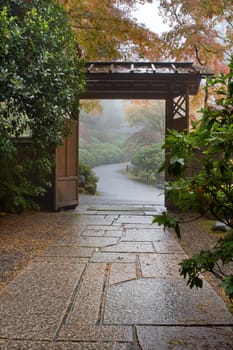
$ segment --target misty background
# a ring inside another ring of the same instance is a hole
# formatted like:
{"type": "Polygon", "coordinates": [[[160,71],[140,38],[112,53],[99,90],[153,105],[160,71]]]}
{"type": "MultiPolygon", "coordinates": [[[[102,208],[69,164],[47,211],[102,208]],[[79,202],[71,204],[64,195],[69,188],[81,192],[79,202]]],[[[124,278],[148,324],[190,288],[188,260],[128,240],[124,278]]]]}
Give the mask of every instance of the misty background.
{"type": "Polygon", "coordinates": [[[164,182],[163,174],[158,174],[157,171],[164,159],[164,151],[160,149],[164,140],[165,124],[165,102],[162,100],[81,100],[82,109],[80,115],[80,142],[79,155],[81,163],[93,168],[104,165],[117,164],[122,164],[121,172],[131,179],[142,182],[147,183],[156,187],[162,187],[164,182]]]}

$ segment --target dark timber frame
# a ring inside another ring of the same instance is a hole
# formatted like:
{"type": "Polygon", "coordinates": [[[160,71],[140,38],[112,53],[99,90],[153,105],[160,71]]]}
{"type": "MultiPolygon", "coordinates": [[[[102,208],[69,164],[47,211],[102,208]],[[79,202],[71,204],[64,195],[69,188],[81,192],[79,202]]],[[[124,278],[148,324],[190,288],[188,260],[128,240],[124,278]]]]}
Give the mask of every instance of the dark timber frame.
{"type": "Polygon", "coordinates": [[[166,101],[166,128],[182,130],[188,127],[189,119],[189,96],[198,94],[201,79],[212,74],[194,66],[193,62],[88,62],[86,65],[86,73],[87,81],[86,92],[82,95],[81,99],[154,99],[166,101]]]}
{"type": "MultiPolygon", "coordinates": [[[[180,131],[188,128],[189,122],[189,95],[197,95],[201,80],[212,74],[200,67],[196,68],[192,62],[87,62],[85,66],[86,82],[86,91],[81,97],[81,99],[142,99],[165,100],[166,110],[166,129],[175,129],[180,131]]],[[[56,172],[55,205],[55,209],[66,206],[78,204],[78,173],[74,173],[75,169],[66,170],[64,166],[59,172],[56,172]],[[60,200],[56,200],[58,192],[60,200]]],[[[62,157],[56,156],[57,169],[60,169],[61,161],[64,165],[64,156],[69,159],[79,155],[70,154],[70,151],[64,152],[60,149],[57,155],[63,153],[62,157]]],[[[73,137],[74,148],[70,143],[68,150],[77,148],[77,139],[73,137]]],[[[79,135],[76,128],[75,134],[79,135]]],[[[78,128],[78,122],[75,127],[78,128]]],[[[66,141],[63,145],[67,145],[66,141]]]]}

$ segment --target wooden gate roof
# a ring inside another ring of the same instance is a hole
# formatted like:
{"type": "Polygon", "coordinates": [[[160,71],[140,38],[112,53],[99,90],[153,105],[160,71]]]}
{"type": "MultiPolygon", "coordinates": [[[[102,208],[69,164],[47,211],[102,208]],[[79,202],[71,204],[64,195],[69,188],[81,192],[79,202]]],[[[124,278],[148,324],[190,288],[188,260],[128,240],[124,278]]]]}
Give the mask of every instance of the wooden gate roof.
{"type": "Polygon", "coordinates": [[[183,94],[196,95],[199,88],[201,79],[213,74],[206,69],[208,68],[197,67],[191,62],[88,62],[85,64],[86,84],[86,92],[80,97],[84,99],[166,99],[170,97],[175,97],[183,94]]]}

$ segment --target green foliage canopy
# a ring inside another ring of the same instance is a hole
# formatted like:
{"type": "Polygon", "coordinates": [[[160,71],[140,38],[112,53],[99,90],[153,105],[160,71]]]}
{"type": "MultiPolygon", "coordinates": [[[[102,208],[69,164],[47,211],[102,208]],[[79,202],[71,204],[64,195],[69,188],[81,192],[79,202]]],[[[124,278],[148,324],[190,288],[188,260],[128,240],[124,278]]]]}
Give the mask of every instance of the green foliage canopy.
{"type": "MultiPolygon", "coordinates": [[[[76,44],[73,33],[69,27],[69,22],[65,12],[55,0],[34,0],[29,2],[14,0],[1,0],[0,15],[0,120],[0,158],[2,167],[6,168],[8,159],[15,159],[14,168],[20,169],[22,178],[17,180],[13,176],[10,188],[14,188],[17,195],[24,197],[19,187],[29,188],[26,195],[33,196],[44,193],[44,186],[49,184],[45,178],[52,170],[51,150],[62,142],[63,136],[68,132],[64,125],[64,121],[70,119],[77,111],[79,94],[83,90],[84,82],[81,71],[82,63],[77,54],[76,44]],[[27,160],[34,159],[34,163],[29,161],[21,164],[16,161],[17,155],[17,148],[11,138],[19,136],[30,132],[32,139],[32,146],[28,148],[27,160]],[[36,176],[36,180],[32,182],[32,171],[36,176]]],[[[0,198],[6,203],[8,189],[7,182],[7,175],[0,174],[0,198]]],[[[20,206],[28,206],[21,197],[20,206]]]]}
{"type": "Polygon", "coordinates": [[[35,0],[30,2],[8,1],[2,1],[7,6],[3,6],[0,15],[1,54],[0,59],[0,84],[1,98],[0,103],[1,137],[8,139],[8,136],[18,136],[30,128],[33,139],[43,147],[59,144],[62,140],[62,131],[64,127],[64,119],[72,116],[73,112],[77,110],[78,97],[83,85],[80,72],[81,62],[77,55],[73,33],[69,28],[67,16],[60,6],[54,1],[39,1],[35,0]]]}

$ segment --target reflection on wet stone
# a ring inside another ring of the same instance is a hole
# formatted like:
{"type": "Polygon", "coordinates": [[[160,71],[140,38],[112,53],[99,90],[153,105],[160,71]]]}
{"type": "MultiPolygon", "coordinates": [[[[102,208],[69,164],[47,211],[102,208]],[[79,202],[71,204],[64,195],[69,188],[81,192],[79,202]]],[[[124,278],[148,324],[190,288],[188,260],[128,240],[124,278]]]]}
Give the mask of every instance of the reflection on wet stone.
{"type": "Polygon", "coordinates": [[[23,273],[17,276],[8,287],[4,293],[0,294],[0,337],[4,338],[33,339],[43,338],[44,339],[52,339],[60,321],[61,316],[65,311],[70,299],[70,296],[74,289],[84,269],[85,265],[76,263],[68,264],[64,264],[61,260],[58,262],[46,262],[42,261],[33,263],[26,268],[23,273]]]}
{"type": "Polygon", "coordinates": [[[141,228],[143,229],[126,229],[126,231],[125,235],[122,239],[122,241],[138,241],[142,242],[151,241],[166,241],[170,239],[171,239],[169,235],[161,229],[152,229],[154,228],[145,229],[141,228]]]}
{"type": "Polygon", "coordinates": [[[139,224],[137,223],[144,224],[151,224],[153,219],[153,216],[139,216],[135,215],[129,216],[123,215],[119,217],[119,219],[115,222],[123,224],[139,224]]]}
{"type": "Polygon", "coordinates": [[[128,263],[136,262],[136,255],[134,254],[123,253],[119,253],[109,252],[110,253],[104,252],[96,252],[92,255],[91,260],[91,262],[114,262],[119,263],[123,262],[128,263]]]}
{"type": "Polygon", "coordinates": [[[151,243],[149,242],[121,242],[118,244],[114,244],[116,245],[106,247],[101,250],[104,252],[132,252],[136,253],[141,252],[146,252],[150,253],[154,252],[154,249],[151,243]]]}
{"type": "Polygon", "coordinates": [[[203,289],[199,291],[191,290],[186,286],[184,281],[179,279],[144,278],[137,280],[129,281],[109,287],[107,294],[104,319],[104,324],[166,324],[170,325],[175,324],[179,325],[186,324],[200,324],[204,323],[213,324],[218,324],[233,323],[233,318],[228,311],[222,300],[218,297],[216,293],[205,284],[203,289]]]}
{"type": "Polygon", "coordinates": [[[133,205],[131,207],[107,205],[81,211],[81,216],[75,213],[73,222],[69,232],[61,239],[57,241],[32,263],[0,294],[1,309],[0,328],[0,350],[171,350],[198,350],[211,349],[232,350],[233,317],[228,311],[222,300],[205,281],[203,290],[190,290],[178,273],[178,263],[186,257],[180,245],[174,240],[172,235],[151,223],[152,213],[158,209],[133,205]]]}
{"type": "Polygon", "coordinates": [[[145,277],[166,277],[175,278],[180,277],[179,270],[180,266],[179,265],[180,261],[185,258],[185,255],[178,254],[161,254],[145,255],[143,254],[139,256],[142,272],[142,276],[145,277]]]}
{"type": "Polygon", "coordinates": [[[155,242],[154,240],[153,244],[155,248],[156,253],[165,254],[185,254],[183,250],[179,244],[175,241],[167,241],[155,242]]]}
{"type": "Polygon", "coordinates": [[[78,245],[82,247],[103,247],[115,244],[117,243],[118,239],[113,237],[81,237],[77,242],[78,245]]]}
{"type": "Polygon", "coordinates": [[[125,281],[131,280],[136,278],[136,265],[134,264],[116,263],[118,264],[112,264],[111,269],[109,281],[110,286],[112,284],[114,284],[119,283],[125,281]]]}
{"type": "Polygon", "coordinates": [[[140,345],[143,350],[162,350],[175,349],[188,350],[213,349],[232,350],[233,338],[233,327],[179,327],[169,327],[137,326],[137,334],[139,341],[140,345]]]}

